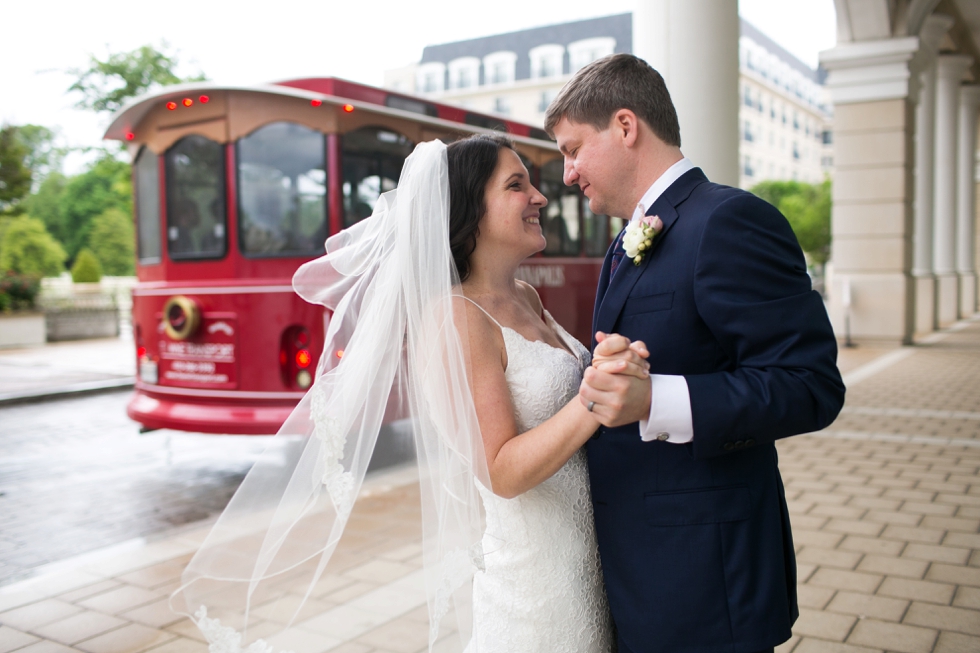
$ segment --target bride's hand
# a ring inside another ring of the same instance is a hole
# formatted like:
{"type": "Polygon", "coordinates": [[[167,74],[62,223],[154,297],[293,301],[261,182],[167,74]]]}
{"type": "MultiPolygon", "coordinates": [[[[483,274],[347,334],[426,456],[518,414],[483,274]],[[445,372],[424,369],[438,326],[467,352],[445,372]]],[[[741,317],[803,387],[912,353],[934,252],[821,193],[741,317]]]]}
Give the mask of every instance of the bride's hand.
{"type": "Polygon", "coordinates": [[[631,342],[628,338],[618,334],[606,334],[602,332],[596,332],[597,346],[593,355],[592,366],[605,373],[628,375],[641,379],[649,377],[649,364],[646,360],[650,353],[642,341],[631,342]]]}

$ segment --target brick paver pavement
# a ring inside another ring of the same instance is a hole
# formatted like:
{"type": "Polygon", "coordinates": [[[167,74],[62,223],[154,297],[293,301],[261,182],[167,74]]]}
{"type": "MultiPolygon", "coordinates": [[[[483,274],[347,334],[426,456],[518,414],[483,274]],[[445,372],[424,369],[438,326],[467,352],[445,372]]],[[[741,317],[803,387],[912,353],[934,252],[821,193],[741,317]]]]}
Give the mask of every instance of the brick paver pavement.
{"type": "MultiPolygon", "coordinates": [[[[799,558],[801,615],[791,640],[777,649],[780,653],[980,652],[980,321],[976,319],[915,348],[881,352],[860,349],[842,352],[841,366],[849,387],[844,413],[828,431],[782,440],[778,445],[799,558]]],[[[132,551],[115,553],[77,568],[0,589],[0,653],[58,653],[75,650],[90,653],[181,653],[207,650],[194,626],[167,611],[165,595],[175,587],[181,569],[205,530],[183,532],[132,551]]],[[[379,473],[366,485],[339,550],[312,598],[312,610],[323,613],[308,626],[305,639],[292,644],[337,653],[412,653],[425,650],[426,610],[421,589],[418,493],[411,468],[379,473]]],[[[279,617],[269,608],[266,615],[270,631],[279,617]]]]}
{"type": "Polygon", "coordinates": [[[801,614],[792,640],[776,650],[783,653],[895,651],[905,653],[980,652],[980,319],[973,319],[920,345],[887,354],[878,360],[890,364],[868,377],[858,371],[849,382],[844,410],[834,425],[820,433],[790,438],[777,444],[786,488],[798,557],[801,614]]]}

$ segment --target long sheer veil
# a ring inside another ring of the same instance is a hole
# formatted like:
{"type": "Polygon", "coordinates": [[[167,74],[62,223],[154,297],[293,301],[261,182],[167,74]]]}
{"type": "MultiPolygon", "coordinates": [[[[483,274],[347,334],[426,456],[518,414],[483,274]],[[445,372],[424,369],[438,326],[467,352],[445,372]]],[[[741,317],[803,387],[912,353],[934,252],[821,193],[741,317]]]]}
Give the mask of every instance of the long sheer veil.
{"type": "Polygon", "coordinates": [[[299,617],[340,539],[363,480],[385,416],[410,418],[417,452],[422,498],[424,571],[430,619],[429,644],[461,651],[472,638],[472,575],[482,564],[483,514],[475,480],[490,488],[481,437],[468,382],[467,336],[462,318],[453,319],[453,295],[460,284],[449,247],[449,196],[446,145],[435,141],[418,145],[404,165],[397,189],[382,195],[372,216],[327,240],[325,256],[301,266],[293,278],[294,289],[307,301],[324,305],[331,313],[314,384],[275,437],[302,441],[291,456],[274,446],[254,465],[184,573],[181,586],[171,598],[175,610],[191,616],[211,643],[211,653],[266,653],[288,649],[303,638],[290,635],[312,627],[307,614],[299,617]],[[256,640],[254,609],[280,598],[291,616],[283,631],[256,640]]]}

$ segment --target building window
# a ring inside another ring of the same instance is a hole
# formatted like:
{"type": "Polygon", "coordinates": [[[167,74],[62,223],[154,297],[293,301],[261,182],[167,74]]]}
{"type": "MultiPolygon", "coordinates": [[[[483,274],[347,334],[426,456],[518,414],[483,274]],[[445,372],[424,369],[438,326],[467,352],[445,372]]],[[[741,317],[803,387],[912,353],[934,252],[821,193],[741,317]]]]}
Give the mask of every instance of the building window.
{"type": "Polygon", "coordinates": [[[484,80],[484,84],[508,84],[513,82],[515,78],[515,68],[517,57],[516,53],[509,51],[499,51],[489,54],[483,58],[484,80]]]}
{"type": "Polygon", "coordinates": [[[795,160],[799,160],[801,157],[799,148],[797,142],[794,141],[792,145],[792,155],[795,160]]]}
{"type": "Polygon", "coordinates": [[[610,37],[596,37],[573,42],[568,45],[568,49],[570,64],[570,73],[576,72],[583,67],[596,60],[603,57],[614,53],[616,42],[614,38],[610,37]]]}
{"type": "Polygon", "coordinates": [[[752,142],[755,140],[754,135],[752,129],[752,125],[749,120],[744,121],[743,136],[744,140],[748,142],[752,142]]]}
{"type": "Polygon", "coordinates": [[[440,62],[431,62],[420,65],[417,75],[417,86],[422,93],[429,93],[440,92],[445,89],[445,77],[446,65],[440,62]]]}
{"type": "Polygon", "coordinates": [[[450,62],[448,66],[449,70],[450,89],[466,89],[477,85],[479,81],[479,74],[480,60],[475,57],[460,57],[450,62]]]}
{"type": "Polygon", "coordinates": [[[532,48],[529,52],[531,63],[531,78],[544,78],[557,77],[562,74],[563,70],[564,47],[556,44],[549,44],[532,48]]]}
{"type": "Polygon", "coordinates": [[[546,112],[551,103],[557,95],[558,90],[554,89],[546,90],[541,92],[538,108],[539,112],[543,113],[546,112]]]}
{"type": "Polygon", "coordinates": [[[494,104],[493,111],[498,114],[509,115],[511,111],[509,98],[505,96],[499,96],[494,99],[494,104]]]}
{"type": "Polygon", "coordinates": [[[744,105],[751,108],[753,105],[751,90],[748,86],[743,86],[743,101],[744,105]]]}
{"type": "Polygon", "coordinates": [[[749,177],[753,177],[755,173],[751,160],[750,156],[745,156],[743,160],[743,172],[744,176],[749,177]]]}
{"type": "Polygon", "coordinates": [[[832,144],[832,132],[829,130],[824,130],[822,133],[822,143],[826,145],[832,144]]]}

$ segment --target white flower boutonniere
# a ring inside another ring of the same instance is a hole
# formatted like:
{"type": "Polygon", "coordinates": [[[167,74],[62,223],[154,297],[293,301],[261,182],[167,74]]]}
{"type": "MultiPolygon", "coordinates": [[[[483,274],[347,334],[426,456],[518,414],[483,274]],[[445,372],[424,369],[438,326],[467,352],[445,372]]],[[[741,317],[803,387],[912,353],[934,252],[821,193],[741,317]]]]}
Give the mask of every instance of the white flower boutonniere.
{"type": "Polygon", "coordinates": [[[632,259],[635,265],[639,265],[647,252],[652,246],[654,239],[663,230],[663,224],[659,216],[645,216],[639,220],[630,223],[626,228],[622,244],[625,251],[626,256],[632,259]]]}

